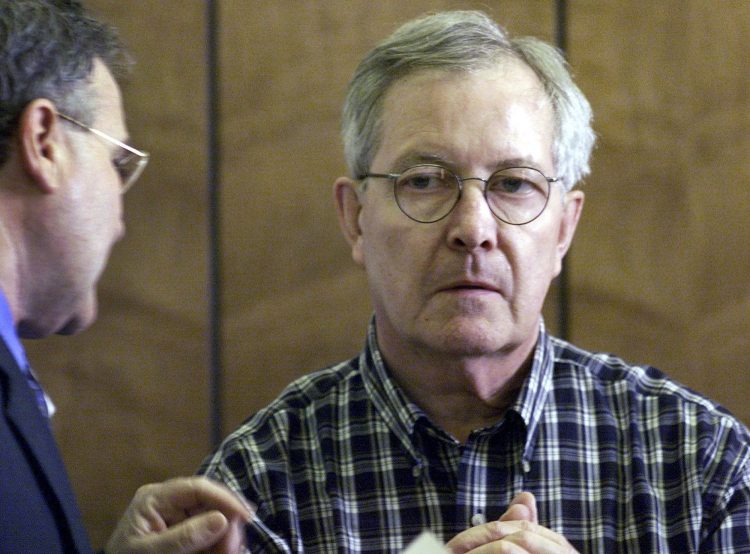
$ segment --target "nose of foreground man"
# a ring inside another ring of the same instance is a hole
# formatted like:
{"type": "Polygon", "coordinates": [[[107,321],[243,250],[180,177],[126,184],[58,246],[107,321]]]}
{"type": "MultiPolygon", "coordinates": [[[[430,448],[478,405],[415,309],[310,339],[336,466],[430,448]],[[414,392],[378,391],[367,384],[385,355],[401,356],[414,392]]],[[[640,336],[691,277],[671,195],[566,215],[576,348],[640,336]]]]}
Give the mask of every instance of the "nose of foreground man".
{"type": "Polygon", "coordinates": [[[482,181],[468,181],[463,183],[463,189],[459,201],[448,216],[450,228],[448,236],[449,243],[452,248],[469,251],[480,249],[488,251],[495,247],[497,239],[498,221],[492,213],[484,196],[482,181]]]}

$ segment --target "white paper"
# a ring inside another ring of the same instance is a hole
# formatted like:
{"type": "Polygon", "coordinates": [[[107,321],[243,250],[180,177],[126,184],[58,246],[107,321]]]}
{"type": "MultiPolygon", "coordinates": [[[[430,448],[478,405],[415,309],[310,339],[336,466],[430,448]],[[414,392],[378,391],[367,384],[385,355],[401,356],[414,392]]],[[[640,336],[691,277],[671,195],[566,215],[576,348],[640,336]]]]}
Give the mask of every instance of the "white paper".
{"type": "Polygon", "coordinates": [[[450,552],[438,539],[431,531],[423,531],[417,538],[413,540],[402,554],[450,554],[450,552]]]}

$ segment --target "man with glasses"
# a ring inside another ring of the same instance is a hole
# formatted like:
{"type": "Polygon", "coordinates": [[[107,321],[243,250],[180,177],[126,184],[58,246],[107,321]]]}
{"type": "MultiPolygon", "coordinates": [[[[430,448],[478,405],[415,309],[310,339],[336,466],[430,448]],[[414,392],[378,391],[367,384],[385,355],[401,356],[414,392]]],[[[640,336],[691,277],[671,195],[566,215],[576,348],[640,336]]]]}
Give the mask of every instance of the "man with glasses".
{"type": "MultiPolygon", "coordinates": [[[[89,326],[96,318],[96,286],[113,245],[124,234],[122,194],[134,183],[146,165],[148,154],[127,144],[121,94],[115,78],[124,71],[128,58],[113,30],[89,17],[76,0],[3,0],[0,7],[0,553],[84,553],[92,551],[48,421],[54,409],[29,368],[20,338],[40,338],[54,333],[73,334],[89,326]]],[[[224,487],[207,479],[190,477],[144,486],[138,492],[107,546],[107,552],[197,552],[215,545],[227,549],[240,546],[242,525],[251,516],[245,504],[224,487]]]]}
{"type": "Polygon", "coordinates": [[[399,552],[424,529],[431,530],[455,552],[750,552],[750,452],[748,429],[717,405],[675,383],[653,368],[629,365],[614,357],[586,352],[547,334],[540,312],[551,281],[559,273],[582,210],[585,195],[574,187],[589,171],[588,159],[594,142],[589,104],[572,80],[558,51],[532,38],[512,39],[485,15],[475,12],[446,12],[410,21],[369,53],[359,65],[350,84],[343,113],[343,139],[351,176],[339,178],[333,187],[340,223],[355,262],[366,270],[374,312],[364,349],[358,357],[299,379],[228,438],[200,471],[223,481],[259,507],[247,530],[252,552],[399,552]]]}

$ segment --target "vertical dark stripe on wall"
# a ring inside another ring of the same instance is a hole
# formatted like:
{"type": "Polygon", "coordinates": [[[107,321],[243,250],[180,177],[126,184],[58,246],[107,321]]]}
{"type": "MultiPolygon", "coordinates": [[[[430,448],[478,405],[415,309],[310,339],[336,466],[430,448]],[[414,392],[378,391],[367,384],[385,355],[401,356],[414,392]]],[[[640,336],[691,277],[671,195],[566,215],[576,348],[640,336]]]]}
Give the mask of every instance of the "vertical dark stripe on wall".
{"type": "MultiPolygon", "coordinates": [[[[558,330],[559,336],[565,340],[570,340],[570,324],[569,309],[570,291],[568,263],[563,263],[561,272],[558,278],[558,330]]],[[[556,27],[555,38],[557,47],[561,50],[564,55],[567,55],[567,4],[566,0],[555,0],[555,12],[556,27]]]]}
{"type": "Polygon", "coordinates": [[[207,168],[208,218],[208,298],[209,320],[209,366],[210,438],[212,447],[217,446],[222,439],[223,431],[222,426],[223,406],[222,390],[223,380],[222,353],[222,285],[221,262],[220,205],[220,147],[219,124],[219,58],[218,27],[219,23],[218,0],[206,0],[207,98],[207,147],[208,151],[207,168]]]}

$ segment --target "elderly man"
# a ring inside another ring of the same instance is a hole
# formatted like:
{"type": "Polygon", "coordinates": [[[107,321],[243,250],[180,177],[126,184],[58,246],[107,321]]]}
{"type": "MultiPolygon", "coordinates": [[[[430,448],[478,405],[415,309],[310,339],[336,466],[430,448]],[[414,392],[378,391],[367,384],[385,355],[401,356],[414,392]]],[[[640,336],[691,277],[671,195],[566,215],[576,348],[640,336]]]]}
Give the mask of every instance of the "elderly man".
{"type": "MultiPolygon", "coordinates": [[[[91,549],[49,425],[51,407],[29,368],[19,336],[32,338],[79,332],[94,321],[96,314],[96,286],[113,244],[123,235],[122,195],[137,178],[149,155],[128,145],[120,91],[115,79],[127,57],[113,30],[90,18],[75,0],[4,0],[0,6],[0,399],[0,553],[88,553],[91,549]]],[[[107,552],[195,552],[213,546],[226,547],[238,546],[242,524],[251,516],[243,503],[225,488],[204,478],[183,478],[141,488],[109,543],[107,552]]]]}
{"type": "Polygon", "coordinates": [[[551,281],[559,273],[582,211],[584,194],[573,187],[586,173],[594,139],[589,104],[571,79],[557,50],[533,38],[511,39],[481,12],[446,12],[410,21],[368,54],[354,74],[344,108],[343,135],[351,176],[339,178],[333,186],[340,223],[355,262],[366,270],[374,312],[364,349],[358,357],[301,378],[231,435],[202,469],[258,505],[257,519],[247,529],[252,552],[398,552],[424,529],[431,529],[454,552],[750,552],[750,435],[744,426],[712,402],[680,386],[653,368],[629,365],[614,357],[586,352],[546,333],[540,312],[551,281]]]}

